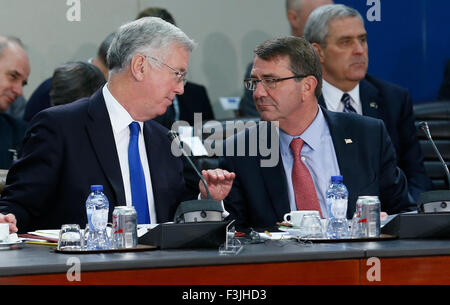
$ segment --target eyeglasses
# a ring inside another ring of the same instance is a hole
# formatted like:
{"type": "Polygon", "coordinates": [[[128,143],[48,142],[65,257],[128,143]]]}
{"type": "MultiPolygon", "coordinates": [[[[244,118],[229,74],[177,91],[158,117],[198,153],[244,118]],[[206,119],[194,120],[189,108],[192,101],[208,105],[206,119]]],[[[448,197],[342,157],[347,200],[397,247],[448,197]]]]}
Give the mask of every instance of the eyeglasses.
{"type": "Polygon", "coordinates": [[[274,89],[276,88],[278,82],[280,82],[286,80],[298,78],[303,78],[309,75],[294,75],[294,76],[282,78],[271,78],[259,79],[249,78],[244,80],[244,84],[247,89],[252,91],[256,90],[257,85],[260,81],[265,88],[274,89]]]}
{"type": "Polygon", "coordinates": [[[154,57],[146,55],[148,56],[145,57],[153,60],[160,64],[161,64],[172,70],[178,83],[183,82],[184,86],[188,80],[185,78],[187,74],[187,71],[183,72],[181,72],[171,67],[160,60],[154,57]]]}

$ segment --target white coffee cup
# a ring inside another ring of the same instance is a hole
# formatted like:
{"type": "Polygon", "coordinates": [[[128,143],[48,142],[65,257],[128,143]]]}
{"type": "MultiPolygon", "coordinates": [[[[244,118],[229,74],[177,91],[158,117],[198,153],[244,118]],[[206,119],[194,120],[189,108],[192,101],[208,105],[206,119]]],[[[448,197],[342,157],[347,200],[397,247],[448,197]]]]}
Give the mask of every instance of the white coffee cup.
{"type": "Polygon", "coordinates": [[[304,215],[316,215],[320,217],[319,211],[315,210],[301,210],[297,211],[291,211],[290,213],[286,213],[284,216],[284,221],[288,222],[294,226],[295,226],[299,227],[301,222],[304,215]]]}
{"type": "Polygon", "coordinates": [[[0,242],[3,242],[7,240],[9,236],[9,224],[7,223],[0,223],[0,242]]]}

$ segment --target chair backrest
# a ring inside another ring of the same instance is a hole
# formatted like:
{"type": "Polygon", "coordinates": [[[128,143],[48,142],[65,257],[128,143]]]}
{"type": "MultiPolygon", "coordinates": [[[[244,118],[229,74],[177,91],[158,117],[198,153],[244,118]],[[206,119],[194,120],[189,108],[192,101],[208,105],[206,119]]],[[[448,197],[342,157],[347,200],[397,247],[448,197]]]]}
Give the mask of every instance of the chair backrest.
{"type": "Polygon", "coordinates": [[[7,177],[8,170],[4,169],[0,169],[0,194],[1,194],[5,185],[6,181],[6,175],[7,177]]]}
{"type": "Polygon", "coordinates": [[[426,171],[432,182],[435,189],[449,189],[446,175],[442,165],[437,155],[425,134],[417,125],[422,121],[427,121],[431,135],[436,145],[448,167],[450,167],[450,101],[433,101],[435,102],[418,103],[413,106],[418,137],[424,156],[424,163],[426,171]]]}

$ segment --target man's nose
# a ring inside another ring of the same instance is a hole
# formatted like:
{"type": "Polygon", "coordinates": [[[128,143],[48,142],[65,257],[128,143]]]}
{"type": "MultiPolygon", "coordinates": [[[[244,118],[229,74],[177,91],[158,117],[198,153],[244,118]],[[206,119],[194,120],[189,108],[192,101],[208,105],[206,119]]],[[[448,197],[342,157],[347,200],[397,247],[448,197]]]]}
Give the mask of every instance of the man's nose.
{"type": "Polygon", "coordinates": [[[182,95],[184,92],[184,86],[185,86],[184,82],[180,81],[182,82],[179,82],[175,88],[175,93],[178,95],[182,95]]]}
{"type": "Polygon", "coordinates": [[[12,88],[13,93],[17,96],[17,97],[22,95],[23,93],[23,87],[22,83],[17,82],[17,83],[14,84],[12,88]]]}
{"type": "Polygon", "coordinates": [[[267,96],[267,91],[265,87],[263,86],[262,82],[257,82],[256,85],[256,87],[253,93],[254,99],[256,99],[262,97],[267,96]]]}
{"type": "Polygon", "coordinates": [[[365,43],[358,40],[357,40],[355,44],[354,42],[354,48],[353,50],[355,54],[363,54],[365,51],[365,43]]]}

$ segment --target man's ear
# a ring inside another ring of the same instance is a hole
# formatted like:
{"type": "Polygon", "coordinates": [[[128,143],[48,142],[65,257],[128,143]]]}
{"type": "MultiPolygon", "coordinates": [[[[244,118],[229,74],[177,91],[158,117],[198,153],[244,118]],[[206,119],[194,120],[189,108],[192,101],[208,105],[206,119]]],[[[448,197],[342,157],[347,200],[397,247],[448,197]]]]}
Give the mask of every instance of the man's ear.
{"type": "Polygon", "coordinates": [[[324,49],[317,43],[312,43],[311,45],[315,48],[317,53],[318,53],[321,63],[323,64],[325,59],[324,58],[324,49]]]}
{"type": "Polygon", "coordinates": [[[315,95],[315,90],[318,85],[318,81],[314,76],[310,75],[311,76],[306,76],[303,80],[303,93],[306,95],[310,97],[315,95]]]}
{"type": "Polygon", "coordinates": [[[136,54],[132,59],[130,65],[131,74],[132,74],[134,78],[138,81],[142,81],[144,79],[145,71],[145,70],[149,68],[146,64],[145,61],[147,60],[145,56],[141,54],[136,54]]]}

